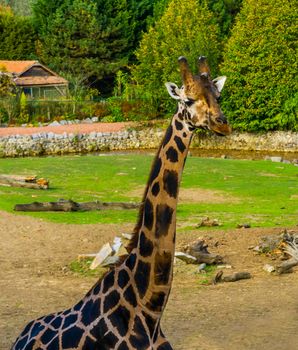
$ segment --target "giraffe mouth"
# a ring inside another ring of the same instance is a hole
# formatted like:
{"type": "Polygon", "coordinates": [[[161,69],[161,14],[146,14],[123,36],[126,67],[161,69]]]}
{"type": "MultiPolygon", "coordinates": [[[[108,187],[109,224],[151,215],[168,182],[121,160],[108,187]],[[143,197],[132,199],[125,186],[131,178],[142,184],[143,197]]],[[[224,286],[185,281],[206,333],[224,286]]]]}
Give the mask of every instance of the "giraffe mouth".
{"type": "Polygon", "coordinates": [[[226,119],[227,118],[223,118],[218,120],[219,123],[216,123],[209,119],[210,121],[209,129],[217,135],[220,136],[226,136],[232,133],[232,129],[230,125],[228,123],[226,119]]]}
{"type": "Polygon", "coordinates": [[[206,125],[202,126],[199,127],[204,130],[213,132],[214,133],[218,136],[223,136],[221,137],[225,136],[231,132],[221,132],[217,130],[215,130],[206,125]]]}
{"type": "Polygon", "coordinates": [[[222,137],[227,135],[222,133],[221,133],[217,131],[212,131],[218,136],[222,136],[222,137]]]}

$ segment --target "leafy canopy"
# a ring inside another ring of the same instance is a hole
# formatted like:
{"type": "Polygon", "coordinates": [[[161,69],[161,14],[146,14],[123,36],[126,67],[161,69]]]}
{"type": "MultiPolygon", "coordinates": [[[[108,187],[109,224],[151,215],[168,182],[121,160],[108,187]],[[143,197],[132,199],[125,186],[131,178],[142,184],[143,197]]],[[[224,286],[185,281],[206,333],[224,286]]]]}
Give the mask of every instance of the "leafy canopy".
{"type": "Polygon", "coordinates": [[[89,84],[105,77],[113,74],[127,63],[127,50],[130,44],[131,34],[131,30],[129,26],[129,14],[126,8],[126,0],[112,0],[108,1],[100,0],[90,2],[87,0],[76,0],[52,1],[38,0],[34,7],[34,19],[36,26],[39,26],[39,40],[38,53],[42,61],[57,71],[69,75],[82,77],[89,84]]]}
{"type": "Polygon", "coordinates": [[[184,1],[176,0],[171,0],[164,14],[148,32],[144,35],[136,54],[139,64],[132,68],[132,77],[138,86],[144,94],[149,92],[154,99],[161,99],[167,97],[167,93],[163,83],[170,81],[178,83],[181,81],[177,61],[178,57],[182,55],[187,57],[190,63],[194,65],[199,55],[208,56],[210,65],[214,72],[217,65],[217,61],[219,56],[218,26],[212,21],[212,16],[205,3],[195,0],[184,1]]]}
{"type": "Polygon", "coordinates": [[[222,73],[228,76],[225,96],[222,105],[236,128],[249,131],[298,129],[297,106],[298,102],[296,74],[298,69],[297,54],[297,7],[294,0],[277,0],[273,1],[265,0],[244,0],[242,9],[237,19],[224,54],[224,62],[222,66],[222,73]]]}
{"type": "Polygon", "coordinates": [[[243,0],[207,0],[207,4],[209,9],[213,12],[214,18],[216,22],[220,28],[220,34],[223,40],[230,34],[230,31],[234,22],[235,16],[237,15],[241,8],[243,0]]]}
{"type": "Polygon", "coordinates": [[[0,59],[5,60],[20,60],[31,59],[35,57],[35,46],[36,34],[34,30],[33,25],[30,19],[31,18],[27,18],[14,15],[14,14],[10,7],[0,5],[0,59]]]}

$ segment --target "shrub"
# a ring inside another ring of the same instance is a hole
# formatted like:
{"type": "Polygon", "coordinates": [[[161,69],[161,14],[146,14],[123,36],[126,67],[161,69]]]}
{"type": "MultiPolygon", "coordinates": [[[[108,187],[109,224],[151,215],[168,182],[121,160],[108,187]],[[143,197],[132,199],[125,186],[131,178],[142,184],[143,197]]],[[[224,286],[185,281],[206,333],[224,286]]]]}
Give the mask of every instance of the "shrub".
{"type": "Polygon", "coordinates": [[[187,1],[171,0],[166,10],[163,15],[149,31],[144,35],[139,48],[136,53],[138,64],[132,68],[132,77],[135,84],[131,87],[138,90],[137,94],[144,97],[146,93],[149,101],[151,100],[152,105],[160,105],[163,110],[169,110],[173,106],[164,86],[164,82],[171,81],[180,84],[181,80],[177,62],[178,57],[182,55],[186,56],[193,67],[199,55],[208,56],[211,68],[216,69],[220,53],[218,40],[219,32],[218,26],[214,24],[213,18],[204,1],[192,0],[187,1]]]}
{"type": "Polygon", "coordinates": [[[297,11],[293,0],[261,0],[257,2],[252,0],[244,0],[242,9],[238,16],[230,38],[227,44],[224,56],[224,62],[222,66],[222,73],[228,76],[227,84],[224,92],[223,107],[233,125],[238,129],[250,131],[298,129],[297,108],[297,95],[295,95],[297,80],[296,76],[298,67],[297,60],[296,35],[297,11]]]}

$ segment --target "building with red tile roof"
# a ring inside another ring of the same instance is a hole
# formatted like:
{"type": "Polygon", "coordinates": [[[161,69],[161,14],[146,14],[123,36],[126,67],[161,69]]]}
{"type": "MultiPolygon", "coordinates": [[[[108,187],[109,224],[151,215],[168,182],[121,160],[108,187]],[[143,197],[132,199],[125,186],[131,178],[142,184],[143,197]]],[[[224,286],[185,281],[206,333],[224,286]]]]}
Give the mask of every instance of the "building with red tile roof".
{"type": "Polygon", "coordinates": [[[67,96],[68,88],[68,81],[37,61],[10,61],[0,60],[0,72],[5,72],[9,74],[15,82],[16,86],[23,90],[28,97],[36,99],[45,99],[58,98],[67,96]]]}

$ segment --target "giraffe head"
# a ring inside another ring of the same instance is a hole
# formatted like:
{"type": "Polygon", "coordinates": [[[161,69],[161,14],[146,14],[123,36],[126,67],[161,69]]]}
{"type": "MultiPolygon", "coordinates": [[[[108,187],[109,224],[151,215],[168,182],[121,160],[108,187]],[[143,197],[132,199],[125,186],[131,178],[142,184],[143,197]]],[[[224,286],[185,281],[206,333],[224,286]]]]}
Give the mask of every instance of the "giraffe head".
{"type": "Polygon", "coordinates": [[[182,77],[183,86],[179,89],[175,83],[166,83],[167,89],[171,97],[180,101],[180,105],[184,111],[182,117],[187,124],[192,128],[201,128],[210,130],[221,136],[231,134],[231,129],[226,118],[220,108],[219,103],[220,94],[225,82],[226,77],[222,76],[212,80],[210,74],[210,70],[207,63],[206,57],[202,56],[198,60],[198,74],[194,76],[191,72],[185,57],[180,57],[178,60],[182,77]]]}

